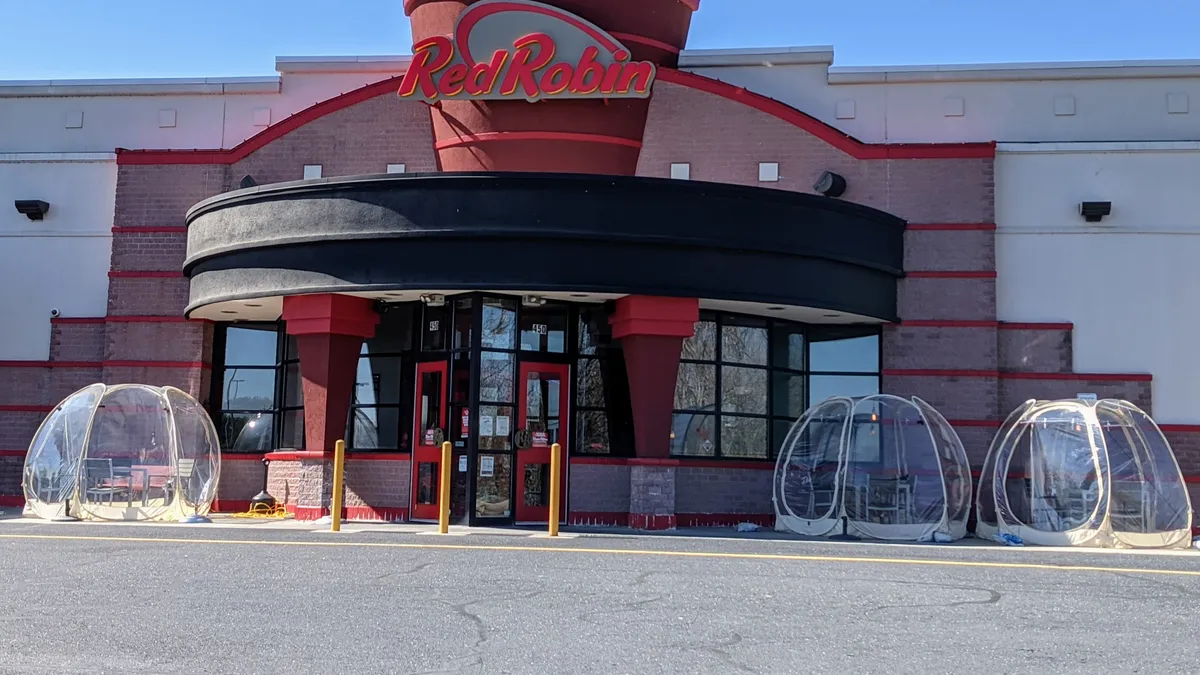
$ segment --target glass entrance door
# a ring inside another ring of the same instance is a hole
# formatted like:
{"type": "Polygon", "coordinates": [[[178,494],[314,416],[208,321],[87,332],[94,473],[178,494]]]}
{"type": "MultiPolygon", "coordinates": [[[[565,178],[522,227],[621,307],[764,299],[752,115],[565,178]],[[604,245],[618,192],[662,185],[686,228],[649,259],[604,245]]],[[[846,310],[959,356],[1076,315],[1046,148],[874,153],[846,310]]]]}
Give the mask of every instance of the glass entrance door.
{"type": "Polygon", "coordinates": [[[412,466],[412,520],[437,520],[439,516],[438,506],[440,479],[441,447],[446,437],[446,388],[448,365],[445,361],[416,364],[416,380],[412,466]]]}
{"type": "Polygon", "coordinates": [[[518,405],[517,417],[516,506],[515,520],[520,523],[545,523],[549,521],[550,463],[552,444],[559,443],[562,448],[562,461],[560,478],[562,487],[559,520],[566,517],[566,457],[568,452],[569,388],[569,366],[564,364],[521,363],[517,389],[518,405]]]}

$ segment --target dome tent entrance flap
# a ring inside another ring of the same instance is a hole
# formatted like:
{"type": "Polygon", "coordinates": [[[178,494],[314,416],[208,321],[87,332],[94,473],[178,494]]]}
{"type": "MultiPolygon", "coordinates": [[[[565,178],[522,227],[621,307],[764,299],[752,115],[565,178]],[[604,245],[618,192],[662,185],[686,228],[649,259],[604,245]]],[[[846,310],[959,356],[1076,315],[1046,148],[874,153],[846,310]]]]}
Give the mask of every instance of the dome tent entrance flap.
{"type": "Polygon", "coordinates": [[[107,385],[94,383],[65,398],[42,422],[27,452],[22,479],[28,514],[50,519],[74,518],[96,520],[177,520],[207,515],[216,496],[221,460],[216,430],[207,412],[194,398],[179,389],[136,384],[107,385]]]}
{"type": "Polygon", "coordinates": [[[1028,400],[1009,415],[994,438],[982,470],[977,495],[977,534],[984,539],[1008,532],[1032,544],[1148,548],[1188,547],[1193,517],[1186,482],[1165,436],[1149,415],[1129,401],[1110,399],[1098,400],[1068,399],[1048,401],[1028,400]]]}
{"type": "Polygon", "coordinates": [[[850,534],[876,539],[923,541],[940,534],[953,540],[964,537],[971,500],[972,481],[966,453],[957,434],[940,413],[919,398],[908,399],[882,394],[858,398],[832,397],[808,409],[792,427],[781,448],[774,475],[773,490],[777,530],[816,536],[839,533],[843,523],[850,534]]]}

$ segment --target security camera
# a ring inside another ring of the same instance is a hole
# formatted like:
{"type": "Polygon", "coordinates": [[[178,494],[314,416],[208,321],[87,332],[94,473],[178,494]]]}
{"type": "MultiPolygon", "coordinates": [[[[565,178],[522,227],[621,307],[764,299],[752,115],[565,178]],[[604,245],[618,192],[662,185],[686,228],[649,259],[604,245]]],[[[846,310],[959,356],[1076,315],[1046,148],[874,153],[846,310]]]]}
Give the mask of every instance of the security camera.
{"type": "Polygon", "coordinates": [[[56,308],[52,308],[50,311],[50,314],[52,318],[59,317],[60,315],[60,310],[56,308]]]}

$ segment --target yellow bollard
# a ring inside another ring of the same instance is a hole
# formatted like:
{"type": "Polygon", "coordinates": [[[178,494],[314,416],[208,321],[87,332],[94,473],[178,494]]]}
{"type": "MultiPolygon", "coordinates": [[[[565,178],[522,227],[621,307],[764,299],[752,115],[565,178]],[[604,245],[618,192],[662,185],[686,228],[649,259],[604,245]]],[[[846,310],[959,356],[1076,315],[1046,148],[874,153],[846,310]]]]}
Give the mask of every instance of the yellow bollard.
{"type": "Polygon", "coordinates": [[[452,456],[452,443],[448,441],[443,443],[440,471],[439,506],[439,531],[442,535],[448,533],[450,517],[450,503],[452,456]]]}
{"type": "Polygon", "coordinates": [[[343,487],[345,450],[345,440],[338,440],[335,445],[333,473],[333,489],[331,509],[331,532],[340,532],[342,515],[343,487]]]}
{"type": "Polygon", "coordinates": [[[549,537],[558,537],[559,529],[559,518],[561,494],[561,475],[562,449],[560,444],[554,443],[551,448],[550,478],[549,521],[549,537]]]}

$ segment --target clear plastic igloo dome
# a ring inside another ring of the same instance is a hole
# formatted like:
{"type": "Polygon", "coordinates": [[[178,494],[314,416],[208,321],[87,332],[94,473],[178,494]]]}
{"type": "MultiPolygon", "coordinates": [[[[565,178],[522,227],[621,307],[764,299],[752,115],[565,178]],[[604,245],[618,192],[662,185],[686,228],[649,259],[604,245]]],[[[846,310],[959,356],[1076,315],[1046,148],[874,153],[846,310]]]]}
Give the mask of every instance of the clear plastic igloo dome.
{"type": "Polygon", "coordinates": [[[195,399],[179,389],[135,384],[113,385],[93,384],[68,396],[46,417],[32,440],[23,471],[26,513],[49,519],[76,518],[98,520],[174,520],[207,515],[215,498],[220,470],[220,452],[217,434],[209,415],[195,399]]]}
{"type": "Polygon", "coordinates": [[[781,448],[773,481],[777,529],[808,535],[840,534],[844,523],[848,534],[875,539],[923,541],[933,539],[956,539],[964,537],[971,502],[972,482],[967,456],[958,435],[940,413],[919,398],[906,399],[886,394],[856,398],[832,397],[810,408],[792,427],[781,448]]]}
{"type": "Polygon", "coordinates": [[[977,533],[982,539],[1008,533],[1032,544],[1153,548],[1189,546],[1193,514],[1186,485],[1168,441],[1150,416],[1130,402],[1112,399],[1095,400],[1070,399],[1050,401],[1026,401],[1009,416],[994,438],[981,473],[977,499],[977,533]]]}

